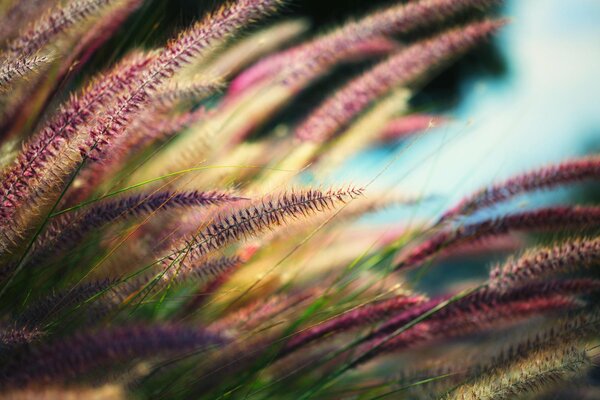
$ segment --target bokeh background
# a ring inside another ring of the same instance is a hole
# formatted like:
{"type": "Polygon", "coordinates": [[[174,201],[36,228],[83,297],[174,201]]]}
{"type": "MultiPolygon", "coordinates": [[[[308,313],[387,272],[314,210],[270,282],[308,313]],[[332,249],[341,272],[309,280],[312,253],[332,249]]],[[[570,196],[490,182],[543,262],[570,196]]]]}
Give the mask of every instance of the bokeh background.
{"type": "MultiPolygon", "coordinates": [[[[506,0],[497,12],[512,20],[491,43],[478,49],[435,78],[413,101],[416,109],[448,116],[450,121],[417,137],[369,150],[350,160],[324,182],[306,174],[301,178],[312,184],[335,184],[350,182],[360,186],[372,181],[370,187],[403,189],[427,199],[414,207],[387,210],[368,220],[369,224],[396,221],[409,224],[431,218],[472,190],[525,170],[571,157],[600,151],[600,0],[506,0]]],[[[215,0],[149,0],[112,44],[97,55],[98,69],[128,47],[159,44],[221,2],[215,0]]],[[[313,23],[311,35],[328,30],[351,18],[393,1],[364,0],[290,0],[283,12],[289,18],[304,17],[313,23]]],[[[345,67],[305,92],[270,125],[263,128],[266,133],[279,123],[291,124],[302,117],[336,86],[367,67],[369,63],[345,67]]],[[[556,203],[570,196],[582,203],[600,200],[600,190],[577,185],[568,189],[556,190],[518,199],[502,206],[507,209],[525,208],[546,203],[556,203]]],[[[442,287],[441,282],[458,281],[478,270],[485,276],[491,259],[472,259],[468,265],[461,261],[449,268],[426,270],[418,278],[429,290],[442,287]],[[452,270],[452,276],[439,274],[435,271],[452,270]]],[[[501,213],[503,208],[490,211],[501,213]]]]}
{"type": "MultiPolygon", "coordinates": [[[[512,21],[495,40],[495,45],[504,62],[504,72],[499,75],[480,75],[468,76],[459,82],[460,99],[449,112],[454,119],[454,123],[431,132],[410,144],[409,151],[402,147],[392,152],[382,149],[373,150],[360,158],[357,162],[368,164],[370,172],[377,170],[399,151],[398,161],[382,181],[397,180],[408,187],[420,187],[424,193],[439,194],[450,203],[480,185],[541,164],[558,161],[571,156],[600,151],[600,2],[596,0],[538,0],[522,1],[514,0],[507,2],[503,11],[512,21]]],[[[345,175],[349,177],[353,175],[349,164],[345,175]]]]}
{"type": "MultiPolygon", "coordinates": [[[[407,187],[426,196],[436,197],[420,210],[434,213],[479,186],[535,166],[600,150],[600,0],[506,0],[499,13],[510,18],[511,22],[490,44],[465,58],[435,79],[415,101],[417,106],[423,110],[442,113],[452,118],[450,123],[409,141],[371,150],[350,161],[332,177],[333,181],[350,181],[360,184],[380,174],[374,185],[385,187],[392,185],[407,187]]],[[[163,40],[207,10],[218,5],[220,1],[179,0],[147,2],[144,18],[129,25],[129,30],[146,29],[147,34],[132,36],[145,44],[163,40]]],[[[352,17],[393,1],[369,0],[291,0],[282,12],[289,17],[305,17],[313,23],[312,33],[322,32],[352,17]]],[[[300,118],[327,92],[323,86],[335,85],[366,66],[360,65],[338,75],[338,80],[330,78],[307,93],[275,122],[300,118]]],[[[565,192],[538,195],[534,201],[554,201],[565,192]]]]}

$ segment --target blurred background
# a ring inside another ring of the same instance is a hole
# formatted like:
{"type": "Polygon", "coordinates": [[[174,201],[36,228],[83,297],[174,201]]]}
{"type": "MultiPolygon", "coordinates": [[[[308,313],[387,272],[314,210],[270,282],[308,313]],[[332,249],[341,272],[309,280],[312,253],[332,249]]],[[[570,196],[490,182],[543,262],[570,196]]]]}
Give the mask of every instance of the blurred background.
{"type": "MultiPolygon", "coordinates": [[[[444,209],[475,189],[519,172],[575,156],[598,152],[600,147],[600,0],[506,0],[497,13],[512,20],[491,43],[468,55],[429,83],[413,102],[416,109],[450,118],[448,122],[410,139],[371,149],[350,160],[324,182],[306,174],[302,179],[313,184],[353,183],[360,186],[373,181],[370,187],[407,189],[428,199],[415,207],[384,211],[367,222],[416,221],[436,217],[444,209]]],[[[219,1],[179,0],[150,0],[146,4],[113,44],[98,54],[97,66],[109,61],[125,47],[160,43],[219,3],[219,1]]],[[[345,21],[391,1],[333,0],[290,0],[283,12],[289,18],[304,17],[313,23],[311,35],[328,30],[345,21]]],[[[362,64],[346,67],[306,91],[271,124],[263,129],[266,133],[281,123],[292,124],[303,117],[330,91],[369,65],[362,64]]],[[[600,200],[600,191],[586,184],[586,191],[577,186],[518,199],[492,212],[558,202],[570,195],[582,203],[600,200]]],[[[473,267],[485,274],[490,260],[471,259],[472,265],[457,264],[451,269],[455,280],[461,280],[461,270],[472,277],[473,267]]],[[[436,287],[449,277],[428,273],[422,281],[436,287]]]]}
{"type": "MultiPolygon", "coordinates": [[[[437,196],[420,211],[435,213],[477,187],[535,166],[597,151],[600,147],[600,0],[506,0],[499,12],[512,21],[490,44],[465,58],[435,79],[415,100],[416,106],[425,111],[442,114],[451,118],[451,122],[409,141],[371,150],[350,161],[332,177],[333,181],[351,181],[357,184],[367,182],[379,174],[374,185],[385,187],[396,185],[408,187],[426,196],[437,196]]],[[[147,35],[133,35],[145,42],[161,41],[219,3],[219,1],[175,0],[168,1],[147,1],[143,20],[137,22],[148,29],[147,35]]],[[[289,17],[305,17],[313,23],[312,33],[322,32],[352,17],[393,1],[370,0],[291,0],[282,12],[289,17]]],[[[359,65],[313,88],[284,112],[276,123],[300,118],[328,92],[323,86],[339,85],[352,73],[358,73],[366,65],[359,65]]],[[[565,192],[539,195],[534,201],[554,201],[565,192]]]]}
{"type": "MultiPolygon", "coordinates": [[[[442,195],[444,202],[453,202],[468,192],[495,179],[499,179],[529,168],[577,155],[598,152],[600,143],[600,3],[596,0],[542,0],[520,1],[507,1],[502,14],[510,18],[511,22],[495,40],[494,44],[504,64],[504,72],[492,76],[477,74],[463,77],[458,84],[459,99],[448,112],[455,122],[420,137],[406,149],[404,145],[395,150],[377,149],[362,156],[357,162],[367,164],[372,174],[379,169],[392,157],[398,158],[393,167],[382,179],[382,184],[388,184],[395,179],[408,187],[421,187],[423,193],[442,195]]],[[[349,166],[341,175],[348,177],[356,176],[349,166]]]]}

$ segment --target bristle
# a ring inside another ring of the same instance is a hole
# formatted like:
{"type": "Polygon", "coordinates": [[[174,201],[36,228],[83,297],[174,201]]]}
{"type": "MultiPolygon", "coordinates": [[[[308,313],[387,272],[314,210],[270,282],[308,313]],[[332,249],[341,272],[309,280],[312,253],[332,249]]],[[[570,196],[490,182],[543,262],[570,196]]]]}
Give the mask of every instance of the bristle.
{"type": "Polygon", "coordinates": [[[424,114],[414,114],[412,115],[404,116],[390,121],[380,133],[379,140],[384,141],[392,141],[406,138],[412,135],[432,129],[440,126],[446,122],[444,118],[439,116],[424,114]]]}

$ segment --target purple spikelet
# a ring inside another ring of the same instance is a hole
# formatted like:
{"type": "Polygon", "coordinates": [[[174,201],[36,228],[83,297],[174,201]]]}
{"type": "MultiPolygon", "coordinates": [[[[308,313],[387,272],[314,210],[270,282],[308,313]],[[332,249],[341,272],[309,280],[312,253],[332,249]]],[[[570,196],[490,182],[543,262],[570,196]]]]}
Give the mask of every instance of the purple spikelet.
{"type": "Polygon", "coordinates": [[[119,365],[141,358],[173,355],[179,353],[197,351],[224,344],[225,340],[220,336],[206,331],[200,328],[191,328],[176,326],[129,326],[78,334],[72,337],[37,347],[27,354],[13,360],[1,370],[0,385],[4,387],[26,385],[30,383],[53,382],[75,377],[98,369],[119,365]]]}
{"type": "Polygon", "coordinates": [[[238,201],[244,198],[221,192],[174,192],[167,191],[147,194],[140,194],[111,201],[105,201],[86,210],[77,212],[73,212],[60,215],[51,224],[46,231],[36,242],[30,263],[46,258],[66,248],[75,246],[90,232],[113,222],[137,216],[150,214],[157,211],[163,211],[174,208],[198,206],[209,206],[238,201]]]}
{"type": "Polygon", "coordinates": [[[590,156],[566,161],[559,164],[551,165],[516,176],[487,188],[481,190],[466,198],[446,212],[442,218],[444,220],[461,215],[471,214],[479,210],[507,200],[521,194],[537,190],[551,188],[589,179],[600,179],[600,156],[590,156]]]}
{"type": "Polygon", "coordinates": [[[212,191],[208,192],[190,191],[179,192],[165,191],[160,192],[145,194],[139,194],[122,198],[114,201],[106,201],[98,205],[93,206],[88,210],[80,213],[82,224],[97,227],[101,226],[120,218],[125,218],[137,215],[150,213],[160,209],[168,209],[176,207],[205,206],[218,205],[248,199],[227,193],[212,191]]]}
{"type": "Polygon", "coordinates": [[[319,142],[328,140],[338,130],[347,124],[373,101],[396,87],[414,83],[430,74],[435,67],[463,53],[488,37],[505,23],[500,21],[486,21],[475,23],[443,33],[438,36],[423,42],[419,42],[402,50],[349,83],[320,105],[296,130],[295,135],[302,140],[319,142]]]}
{"type": "Polygon", "coordinates": [[[535,298],[530,300],[516,300],[505,304],[501,304],[468,313],[458,313],[441,320],[434,320],[421,323],[389,340],[384,340],[380,338],[375,338],[365,345],[367,351],[364,356],[357,360],[354,366],[361,364],[380,354],[414,347],[428,343],[462,337],[478,333],[513,322],[546,313],[572,310],[580,306],[577,302],[567,297],[550,295],[546,297],[535,298]]]}
{"type": "Polygon", "coordinates": [[[194,274],[203,280],[213,282],[219,280],[242,264],[242,259],[238,255],[233,257],[224,257],[209,261],[199,266],[196,270],[194,274]]]}
{"type": "Polygon", "coordinates": [[[323,191],[315,190],[307,190],[299,192],[285,193],[275,196],[268,196],[259,203],[237,211],[225,213],[216,216],[213,222],[188,241],[165,260],[164,264],[167,269],[174,267],[175,271],[179,268],[174,265],[184,266],[188,263],[193,263],[200,258],[227,245],[259,234],[280,225],[284,225],[288,219],[294,219],[330,210],[363,194],[364,189],[349,188],[345,189],[323,191]]]}
{"type": "Polygon", "coordinates": [[[413,267],[423,263],[442,250],[450,250],[454,247],[468,241],[474,241],[505,234],[515,231],[536,231],[574,229],[582,229],[597,225],[600,221],[600,207],[579,207],[557,206],[511,214],[504,216],[464,225],[454,229],[445,229],[434,234],[423,242],[400,257],[396,269],[401,269],[413,267]]]}
{"type": "Polygon", "coordinates": [[[499,289],[503,289],[524,283],[545,278],[551,275],[592,266],[600,263],[600,238],[569,241],[555,246],[528,251],[525,255],[516,259],[511,259],[502,265],[495,266],[490,273],[490,286],[499,289]]]}
{"type": "MultiPolygon", "coordinates": [[[[585,294],[600,290],[600,282],[596,280],[582,279],[578,280],[555,281],[529,284],[503,292],[484,288],[450,304],[431,316],[427,321],[442,321],[459,316],[467,316],[472,313],[477,312],[484,313],[493,311],[497,307],[518,302],[526,302],[558,296],[569,296],[585,294]]],[[[389,320],[370,335],[367,340],[392,333],[421,315],[437,306],[450,298],[450,295],[432,300],[398,315],[389,320]]]]}

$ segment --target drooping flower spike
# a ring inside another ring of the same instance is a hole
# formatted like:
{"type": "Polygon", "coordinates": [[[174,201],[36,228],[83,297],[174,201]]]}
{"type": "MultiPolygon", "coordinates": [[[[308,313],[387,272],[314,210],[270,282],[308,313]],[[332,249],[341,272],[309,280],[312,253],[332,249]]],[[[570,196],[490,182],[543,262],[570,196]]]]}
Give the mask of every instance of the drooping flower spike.
{"type": "Polygon", "coordinates": [[[565,161],[561,163],[547,166],[513,177],[487,188],[482,189],[464,199],[458,204],[446,211],[442,217],[442,221],[456,217],[471,214],[483,208],[487,208],[522,194],[544,189],[548,189],[587,180],[600,179],[600,156],[590,156],[565,161]]]}
{"type": "Polygon", "coordinates": [[[535,280],[541,280],[550,276],[600,265],[600,238],[594,238],[569,241],[559,243],[554,246],[530,250],[520,257],[510,259],[506,262],[493,267],[490,273],[490,286],[500,289],[504,289],[535,280]]]}
{"type": "Polygon", "coordinates": [[[34,264],[69,248],[76,246],[89,232],[96,231],[116,221],[125,221],[134,217],[146,216],[156,212],[161,212],[171,209],[194,207],[205,207],[239,201],[246,199],[228,193],[214,192],[175,192],[163,191],[161,192],[140,194],[121,198],[117,200],[105,201],[82,210],[61,214],[51,221],[46,231],[39,237],[34,246],[29,263],[34,264]]]}
{"type": "Polygon", "coordinates": [[[328,140],[341,128],[345,126],[376,99],[397,87],[409,85],[421,80],[430,75],[439,66],[460,55],[487,38],[503,25],[503,21],[484,21],[478,22],[443,33],[431,39],[414,44],[400,51],[349,83],[322,104],[302,123],[297,128],[295,134],[300,140],[322,142],[328,140]]]}
{"type": "Polygon", "coordinates": [[[593,206],[588,207],[578,206],[574,207],[558,206],[511,214],[478,222],[461,225],[454,229],[450,228],[442,229],[420,243],[399,256],[396,266],[396,270],[414,267],[421,264],[442,251],[451,251],[453,247],[468,242],[483,240],[490,237],[494,237],[516,231],[559,231],[567,229],[581,230],[588,228],[594,228],[600,221],[600,208],[593,206]]]}
{"type": "Polygon", "coordinates": [[[408,34],[418,29],[434,23],[447,20],[473,9],[485,9],[499,2],[494,0],[424,0],[395,5],[376,11],[371,14],[356,21],[351,21],[327,34],[316,38],[311,41],[266,58],[241,74],[232,83],[229,90],[229,95],[235,95],[246,90],[262,81],[278,76],[288,82],[295,79],[311,75],[311,71],[318,70],[324,70],[348,57],[344,53],[350,49],[359,48],[372,40],[398,34],[408,34]]]}
{"type": "Polygon", "coordinates": [[[278,226],[285,225],[287,221],[304,217],[329,210],[344,204],[361,195],[364,190],[355,188],[328,190],[329,191],[309,190],[281,194],[277,196],[268,196],[256,204],[249,207],[217,215],[212,222],[202,229],[190,239],[186,239],[185,244],[180,246],[163,261],[165,268],[165,279],[178,274],[180,269],[190,269],[197,260],[228,245],[250,237],[256,236],[278,226]]]}

